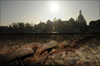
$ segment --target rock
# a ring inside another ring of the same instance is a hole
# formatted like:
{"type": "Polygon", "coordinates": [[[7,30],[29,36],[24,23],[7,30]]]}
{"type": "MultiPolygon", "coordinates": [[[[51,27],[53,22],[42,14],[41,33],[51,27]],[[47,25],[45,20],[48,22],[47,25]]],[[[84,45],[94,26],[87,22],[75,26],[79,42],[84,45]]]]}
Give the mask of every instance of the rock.
{"type": "Polygon", "coordinates": [[[59,65],[64,65],[64,61],[62,60],[53,60],[59,65]]]}
{"type": "Polygon", "coordinates": [[[52,57],[52,55],[50,55],[49,54],[48,59],[51,59],[52,57]]]}
{"type": "Polygon", "coordinates": [[[61,58],[64,59],[66,56],[66,52],[65,50],[62,54],[61,58]]]}
{"type": "Polygon", "coordinates": [[[87,60],[87,62],[85,62],[85,66],[90,66],[90,64],[87,60]]]}
{"type": "Polygon", "coordinates": [[[90,54],[86,57],[89,59],[93,61],[97,58],[93,55],[90,54]]]}
{"type": "Polygon", "coordinates": [[[79,60],[81,60],[85,63],[86,62],[90,60],[88,59],[87,59],[84,57],[83,57],[79,60]]]}
{"type": "Polygon", "coordinates": [[[56,49],[52,49],[50,52],[51,54],[56,53],[59,51],[56,49]]]}
{"type": "Polygon", "coordinates": [[[98,52],[96,51],[92,51],[92,53],[96,54],[98,52]]]}
{"type": "Polygon", "coordinates": [[[84,52],[82,51],[86,51],[86,48],[84,47],[79,47],[79,51],[84,52]]]}
{"type": "Polygon", "coordinates": [[[71,59],[67,62],[71,65],[73,65],[77,62],[76,59],[71,59]]]}
{"type": "Polygon", "coordinates": [[[78,61],[81,59],[79,56],[75,56],[74,58],[77,62],[78,61]]]}
{"type": "Polygon", "coordinates": [[[80,60],[81,61],[77,61],[75,65],[76,66],[85,66],[85,64],[80,60]]]}
{"type": "Polygon", "coordinates": [[[88,61],[90,65],[90,66],[94,66],[95,63],[96,65],[96,61],[94,60],[90,60],[88,61]]]}
{"type": "Polygon", "coordinates": [[[47,59],[45,63],[45,65],[50,65],[54,63],[52,60],[53,59],[47,59]]]}
{"type": "Polygon", "coordinates": [[[73,47],[76,47],[76,42],[74,42],[69,46],[73,47]]]}
{"type": "Polygon", "coordinates": [[[98,45],[97,50],[100,51],[100,46],[99,47],[98,45]]]}
{"type": "Polygon", "coordinates": [[[85,54],[78,50],[76,50],[75,53],[80,57],[84,57],[85,54]]]}
{"type": "Polygon", "coordinates": [[[89,51],[93,51],[95,50],[87,46],[86,49],[88,49],[89,51]]]}
{"type": "Polygon", "coordinates": [[[98,60],[100,60],[100,55],[97,54],[95,55],[98,60]]]}

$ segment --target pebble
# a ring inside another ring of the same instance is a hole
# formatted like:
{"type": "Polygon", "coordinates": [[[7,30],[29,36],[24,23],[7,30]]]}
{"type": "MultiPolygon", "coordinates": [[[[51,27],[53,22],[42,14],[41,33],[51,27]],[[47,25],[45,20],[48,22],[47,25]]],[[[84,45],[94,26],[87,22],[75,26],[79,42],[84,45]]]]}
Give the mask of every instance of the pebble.
{"type": "Polygon", "coordinates": [[[83,57],[84,55],[84,53],[80,52],[82,51],[76,50],[75,53],[79,55],[77,56],[83,57]]]}
{"type": "Polygon", "coordinates": [[[61,58],[64,59],[66,57],[66,53],[65,50],[62,54],[61,58]]]}
{"type": "Polygon", "coordinates": [[[85,62],[85,66],[90,66],[89,62],[87,62],[89,61],[85,62]]]}
{"type": "Polygon", "coordinates": [[[74,58],[77,62],[78,61],[81,59],[79,56],[75,56],[74,58]]]}
{"type": "MultiPolygon", "coordinates": [[[[46,60],[45,64],[48,65],[53,64],[51,65],[56,65],[52,63],[54,63],[53,60],[54,60],[57,64],[64,65],[65,65],[67,61],[68,65],[67,63],[68,66],[70,65],[74,65],[75,63],[75,66],[89,66],[94,65],[92,66],[96,65],[97,61],[100,66],[100,45],[99,47],[98,45],[96,50],[93,49],[96,47],[91,46],[91,43],[90,46],[86,45],[86,47],[81,47],[77,49],[75,49],[75,52],[67,51],[69,52],[63,51],[57,53],[59,54],[53,54],[48,56],[48,59],[50,60],[46,60]],[[53,59],[52,61],[51,58],[53,59]]],[[[16,48],[17,47],[19,48],[19,46],[15,46],[11,46],[10,49],[15,50],[16,48]]],[[[19,62],[17,61],[14,63],[19,64],[19,62]]],[[[7,46],[3,47],[6,48],[7,48],[7,46]]],[[[4,49],[7,50],[9,49],[4,49]]]]}
{"type": "Polygon", "coordinates": [[[67,62],[71,65],[74,65],[76,63],[76,59],[71,59],[67,62]]]}
{"type": "Polygon", "coordinates": [[[53,60],[59,65],[65,65],[63,60],[53,60]]]}
{"type": "Polygon", "coordinates": [[[85,66],[85,64],[80,60],[81,61],[77,61],[75,65],[76,66],[85,66]]]}

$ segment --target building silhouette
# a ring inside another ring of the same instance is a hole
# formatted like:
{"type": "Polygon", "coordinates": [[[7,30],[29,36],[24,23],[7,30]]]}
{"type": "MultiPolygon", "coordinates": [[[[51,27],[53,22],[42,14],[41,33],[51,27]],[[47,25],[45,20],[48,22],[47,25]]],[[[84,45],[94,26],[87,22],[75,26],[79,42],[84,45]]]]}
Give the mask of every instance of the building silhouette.
{"type": "Polygon", "coordinates": [[[100,33],[100,19],[99,19],[96,21],[92,21],[88,24],[90,25],[87,25],[86,20],[83,15],[81,9],[79,12],[78,18],[77,16],[76,20],[71,17],[69,20],[64,21],[59,18],[59,19],[54,18],[53,20],[47,20],[47,22],[42,22],[41,20],[39,24],[35,24],[34,26],[30,26],[32,25],[28,23],[25,24],[21,22],[22,23],[18,22],[20,23],[13,23],[10,25],[8,26],[10,27],[4,26],[0,26],[0,33],[5,33],[3,32],[12,33],[25,33],[23,32],[28,33],[28,32],[37,33],[42,33],[40,32],[49,33],[54,33],[52,32],[61,33],[100,33]]]}
{"type": "MultiPolygon", "coordinates": [[[[62,21],[59,17],[58,21],[55,17],[53,20],[54,21],[48,20],[46,25],[48,26],[46,28],[49,28],[47,29],[49,33],[50,32],[54,32],[53,31],[57,32],[61,32],[74,33],[81,32],[85,30],[87,26],[86,21],[84,18],[83,14],[82,16],[82,12],[80,9],[79,14],[79,15],[77,19],[76,18],[76,22],[72,17],[67,21],[62,21]]],[[[39,24],[40,24],[40,23],[39,22],[39,24]]]]}
{"type": "Polygon", "coordinates": [[[86,28],[86,19],[85,21],[83,14],[82,16],[82,11],[80,9],[79,15],[77,20],[76,18],[77,27],[83,29],[85,26],[86,28]]]}

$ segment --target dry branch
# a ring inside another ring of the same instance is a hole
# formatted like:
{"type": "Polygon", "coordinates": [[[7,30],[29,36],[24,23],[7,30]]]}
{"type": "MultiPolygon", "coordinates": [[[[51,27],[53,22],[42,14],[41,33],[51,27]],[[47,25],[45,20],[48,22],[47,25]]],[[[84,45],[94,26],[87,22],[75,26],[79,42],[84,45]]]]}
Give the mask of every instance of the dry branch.
{"type": "Polygon", "coordinates": [[[30,65],[38,64],[45,60],[47,58],[48,54],[48,52],[46,50],[43,54],[42,52],[42,55],[38,55],[34,57],[29,57],[23,60],[24,63],[27,64],[32,64],[30,65]]]}
{"type": "Polygon", "coordinates": [[[62,47],[63,48],[70,45],[72,43],[69,41],[65,41],[61,42],[59,47],[62,47]]]}
{"type": "Polygon", "coordinates": [[[33,54],[33,50],[30,48],[20,48],[14,51],[9,53],[9,52],[0,59],[0,63],[10,62],[10,61],[21,58],[22,57],[29,55],[32,55],[33,54]]]}
{"type": "Polygon", "coordinates": [[[44,51],[51,48],[56,47],[58,47],[59,43],[53,40],[44,44],[40,47],[37,49],[36,54],[40,54],[44,51]]]}
{"type": "Polygon", "coordinates": [[[41,45],[43,45],[38,42],[33,42],[31,43],[25,44],[25,45],[21,47],[23,48],[37,48],[41,46],[41,45]]]}

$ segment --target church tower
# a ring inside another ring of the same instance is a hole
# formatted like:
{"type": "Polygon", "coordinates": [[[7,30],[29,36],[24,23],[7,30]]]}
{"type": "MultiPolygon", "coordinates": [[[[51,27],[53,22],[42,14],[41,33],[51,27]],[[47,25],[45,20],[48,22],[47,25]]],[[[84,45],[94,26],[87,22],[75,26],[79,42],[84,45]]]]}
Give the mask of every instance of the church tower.
{"type": "Polygon", "coordinates": [[[81,10],[79,11],[78,22],[82,22],[80,23],[84,22],[85,23],[86,22],[82,14],[82,11],[81,10]]]}
{"type": "Polygon", "coordinates": [[[83,14],[82,16],[82,11],[80,9],[79,14],[77,21],[77,22],[80,28],[81,27],[82,28],[86,26],[86,19],[85,21],[83,14]]]}
{"type": "Polygon", "coordinates": [[[85,23],[86,25],[86,20],[84,18],[82,14],[82,11],[80,9],[78,19],[77,21],[80,23],[85,23]]]}
{"type": "Polygon", "coordinates": [[[82,14],[82,11],[80,9],[80,14],[82,14]]]}

